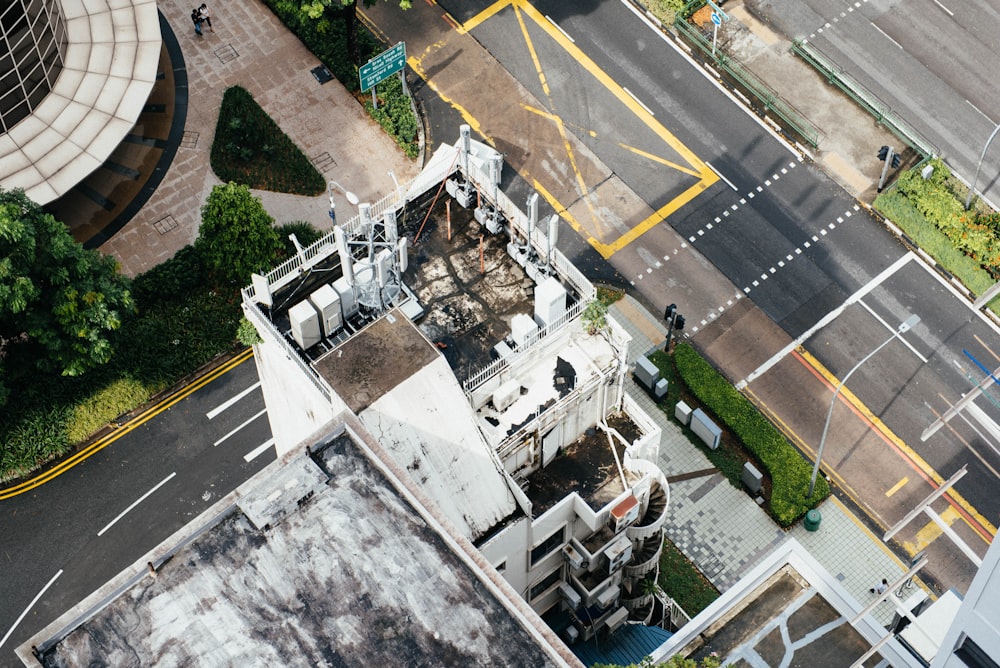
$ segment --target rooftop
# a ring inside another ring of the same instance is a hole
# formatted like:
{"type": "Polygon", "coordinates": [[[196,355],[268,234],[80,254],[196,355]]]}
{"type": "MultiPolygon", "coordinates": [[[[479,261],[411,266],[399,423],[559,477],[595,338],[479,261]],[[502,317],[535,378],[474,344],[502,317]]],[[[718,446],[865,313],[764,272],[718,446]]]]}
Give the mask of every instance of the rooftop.
{"type": "Polygon", "coordinates": [[[562,661],[541,637],[543,623],[512,601],[499,576],[485,574],[474,560],[472,546],[462,547],[414,497],[366,445],[363,427],[350,417],[346,425],[312,444],[313,457],[289,452],[148,556],[157,567],[156,578],[146,574],[146,557],[19,649],[38,646],[45,666],[96,665],[558,665],[562,661]],[[85,616],[79,627],[65,628],[85,616]]]}

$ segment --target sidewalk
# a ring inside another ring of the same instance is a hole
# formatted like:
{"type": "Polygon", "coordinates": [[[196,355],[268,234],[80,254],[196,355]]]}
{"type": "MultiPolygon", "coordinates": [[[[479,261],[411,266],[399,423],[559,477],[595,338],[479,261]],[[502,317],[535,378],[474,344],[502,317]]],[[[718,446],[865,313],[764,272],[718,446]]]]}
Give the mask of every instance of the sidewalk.
{"type": "MultiPolygon", "coordinates": [[[[336,79],[321,85],[309,71],[321,64],[260,0],[247,0],[213,6],[214,34],[206,30],[203,37],[195,35],[190,18],[190,5],[179,0],[160,0],[157,4],[179,41],[188,78],[187,115],[184,137],[174,159],[152,197],[123,229],[101,246],[101,251],[116,256],[125,274],[132,276],[163,262],[197,237],[201,208],[214,185],[221,183],[211,170],[209,159],[218,110],[226,87],[242,85],[313,162],[325,178],[337,182],[366,201],[374,201],[393,189],[394,183],[386,170],[392,169],[400,182],[410,181],[419,171],[418,163],[408,159],[336,79]]],[[[305,220],[326,231],[330,226],[328,195],[307,197],[262,191],[254,191],[277,224],[305,220]]],[[[340,208],[349,206],[341,193],[335,201],[340,208]]]]}
{"type": "MultiPolygon", "coordinates": [[[[903,563],[875,536],[863,526],[841,502],[832,496],[819,506],[822,517],[820,528],[814,532],[806,531],[801,521],[785,532],[748,494],[730,485],[720,472],[707,476],[671,483],[666,534],[721,592],[727,590],[764,556],[792,535],[864,606],[874,597],[868,590],[883,578],[893,581],[907,571],[903,563]]],[[[677,423],[667,417],[646,392],[632,381],[627,392],[663,429],[658,464],[667,477],[713,468],[706,456],[688,440],[677,423]]],[[[610,308],[610,312],[632,337],[629,358],[630,363],[666,338],[666,329],[631,297],[627,296],[610,308]]],[[[891,623],[893,607],[882,603],[873,615],[882,624],[891,623]]]]}

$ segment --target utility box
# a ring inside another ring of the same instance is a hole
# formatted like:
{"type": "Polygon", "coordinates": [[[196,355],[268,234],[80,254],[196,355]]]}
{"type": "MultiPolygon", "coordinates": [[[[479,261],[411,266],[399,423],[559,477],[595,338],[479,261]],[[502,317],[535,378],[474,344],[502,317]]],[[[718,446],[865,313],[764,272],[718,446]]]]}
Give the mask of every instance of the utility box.
{"type": "Polygon", "coordinates": [[[308,300],[303,300],[289,309],[288,313],[292,337],[302,350],[306,350],[317,344],[322,338],[319,314],[308,300]]]}
{"type": "Polygon", "coordinates": [[[535,287],[534,294],[534,319],[540,327],[548,327],[566,314],[567,293],[562,284],[554,277],[550,276],[535,287]]]}
{"type": "Polygon", "coordinates": [[[702,409],[698,408],[691,413],[690,427],[695,434],[699,436],[708,447],[713,450],[717,449],[721,439],[721,429],[706,415],[702,409]]]}
{"type": "Polygon", "coordinates": [[[660,379],[660,371],[652,361],[647,356],[641,356],[636,360],[634,373],[636,381],[648,391],[652,391],[657,383],[660,379]]]}
{"type": "Polygon", "coordinates": [[[345,320],[358,313],[359,308],[355,292],[353,287],[345,277],[341,277],[332,283],[333,288],[338,294],[340,301],[342,313],[345,320]]]}
{"type": "Polygon", "coordinates": [[[681,424],[685,426],[689,425],[692,412],[692,408],[683,401],[678,401],[675,407],[674,416],[681,424]]]}
{"type": "Polygon", "coordinates": [[[511,321],[511,337],[515,345],[519,347],[523,345],[527,339],[538,332],[538,327],[534,320],[526,314],[515,314],[511,321]]]}
{"type": "Polygon", "coordinates": [[[330,337],[343,326],[343,318],[339,294],[328,284],[322,286],[310,295],[309,300],[319,313],[323,336],[330,337]]]}
{"type": "Polygon", "coordinates": [[[752,494],[756,495],[762,491],[763,487],[763,474],[750,462],[745,462],[741,474],[741,481],[752,494]]]}
{"type": "Polygon", "coordinates": [[[666,396],[668,392],[668,382],[665,378],[660,378],[656,383],[653,389],[653,394],[655,399],[660,400],[666,396]]]}

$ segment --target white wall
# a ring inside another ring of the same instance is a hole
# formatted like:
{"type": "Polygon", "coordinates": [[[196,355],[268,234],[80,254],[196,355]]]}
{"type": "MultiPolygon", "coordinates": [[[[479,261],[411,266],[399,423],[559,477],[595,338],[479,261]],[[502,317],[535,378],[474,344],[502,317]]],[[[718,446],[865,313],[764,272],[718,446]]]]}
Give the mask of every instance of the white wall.
{"type": "Polygon", "coordinates": [[[951,626],[944,639],[940,648],[931,664],[931,668],[967,668],[966,664],[954,655],[954,651],[967,636],[995,662],[1000,663],[1000,548],[995,540],[987,552],[986,556],[973,581],[951,626]]]}

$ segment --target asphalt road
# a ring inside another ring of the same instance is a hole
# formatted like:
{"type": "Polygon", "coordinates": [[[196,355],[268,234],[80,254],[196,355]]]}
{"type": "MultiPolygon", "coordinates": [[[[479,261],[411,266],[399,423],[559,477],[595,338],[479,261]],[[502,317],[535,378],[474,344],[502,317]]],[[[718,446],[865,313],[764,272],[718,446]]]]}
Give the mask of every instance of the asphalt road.
{"type": "Polygon", "coordinates": [[[23,494],[0,500],[0,525],[4,530],[0,587],[0,666],[21,665],[12,652],[18,645],[80,601],[273,460],[275,456],[254,362],[249,358],[172,406],[139,421],[130,431],[59,476],[23,494]]]}
{"type": "MultiPolygon", "coordinates": [[[[997,29],[1000,24],[1000,4],[993,0],[907,0],[891,3],[863,1],[857,9],[852,2],[816,0],[747,0],[770,23],[789,37],[804,39],[861,84],[894,113],[916,129],[968,183],[974,180],[979,159],[988,139],[1000,121],[1000,91],[995,84],[995,74],[1000,66],[1000,43],[997,29]]],[[[993,203],[1000,204],[1000,142],[986,154],[978,187],[993,203]]]]}
{"type": "MultiPolygon", "coordinates": [[[[732,380],[750,379],[749,388],[792,432],[808,455],[814,453],[835,384],[912,313],[921,316],[921,325],[853,375],[845,393],[857,397],[874,420],[857,421],[858,408],[836,409],[824,461],[838,481],[880,526],[889,526],[965,462],[971,471],[956,488],[972,510],[957,503],[951,506],[952,520],[964,519],[963,536],[982,554],[1000,506],[992,491],[1000,461],[989,425],[1000,420],[998,407],[985,400],[979,402],[985,423],[957,422],[926,444],[919,441],[919,431],[970,388],[963,348],[995,365],[997,332],[824,173],[796,155],[769,130],[719,89],[622,3],[536,3],[507,6],[480,21],[488,3],[443,3],[456,19],[474,26],[469,31],[532,96],[539,115],[551,115],[654,211],[669,210],[662,221],[629,241],[622,225],[584,229],[609,250],[608,261],[656,313],[673,301],[688,318],[688,334],[732,380]],[[677,260],[686,255],[711,264],[718,277],[693,281],[677,260]],[[704,190],[673,208],[701,178],[704,190]],[[788,343],[799,342],[807,355],[790,354],[788,343]],[[719,178],[706,179],[699,165],[707,165],[719,178]],[[776,360],[792,360],[800,369],[788,369],[776,360]],[[803,368],[811,371],[795,383],[788,384],[803,368]]],[[[575,189],[582,200],[600,189],[608,174],[586,166],[572,173],[579,151],[566,150],[566,184],[544,183],[550,191],[575,189]]],[[[966,561],[956,568],[940,566],[957,555],[941,539],[936,575],[945,585],[965,589],[975,569],[966,561]]],[[[541,152],[538,137],[493,137],[499,145],[526,144],[513,158],[530,166],[529,152],[541,152]]],[[[920,522],[900,535],[911,553],[934,539],[920,522]]],[[[488,117],[476,119],[485,128],[495,123],[488,117]]]]}

